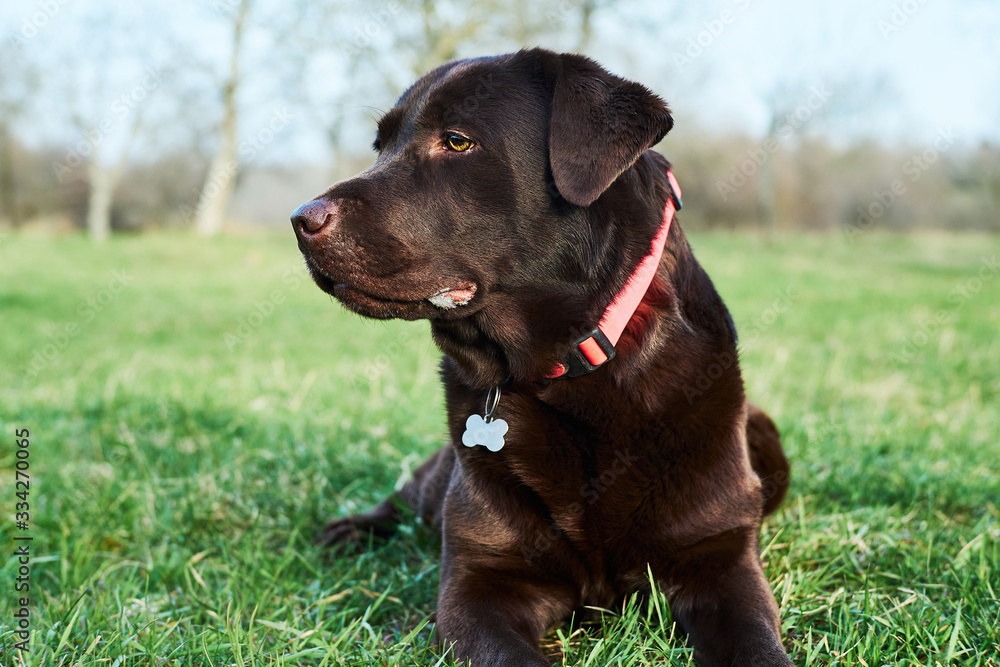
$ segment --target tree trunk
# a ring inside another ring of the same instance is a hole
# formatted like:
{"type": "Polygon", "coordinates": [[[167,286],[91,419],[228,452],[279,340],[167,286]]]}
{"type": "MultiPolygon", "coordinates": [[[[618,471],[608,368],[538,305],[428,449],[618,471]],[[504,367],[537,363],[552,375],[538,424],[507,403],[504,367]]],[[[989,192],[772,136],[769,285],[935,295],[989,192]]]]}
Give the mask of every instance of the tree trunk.
{"type": "Polygon", "coordinates": [[[248,9],[248,0],[243,0],[239,5],[233,26],[233,44],[231,54],[229,75],[223,90],[223,116],[220,126],[219,144],[212,161],[202,188],[195,215],[195,231],[203,236],[214,236],[222,230],[228,205],[234,188],[234,180],[239,167],[236,154],[237,104],[237,94],[239,83],[239,63],[244,27],[248,9]]]}
{"type": "MultiPolygon", "coordinates": [[[[775,166],[774,162],[778,151],[772,151],[765,154],[756,174],[758,223],[769,232],[774,232],[776,225],[775,166]]],[[[762,145],[766,146],[779,141],[777,134],[780,123],[780,114],[772,108],[772,115],[768,130],[762,145]]]]}
{"type": "Polygon", "coordinates": [[[120,179],[121,169],[108,167],[102,164],[98,150],[95,145],[91,161],[88,166],[89,197],[86,223],[88,235],[94,242],[104,242],[108,239],[111,229],[111,211],[113,202],[114,192],[120,179]]]}
{"type": "MultiPolygon", "coordinates": [[[[774,231],[776,227],[775,196],[775,166],[773,162],[775,158],[774,153],[765,157],[757,172],[758,218],[761,225],[768,231],[774,231]]],[[[769,133],[764,141],[777,140],[773,135],[769,133]]]]}
{"type": "Polygon", "coordinates": [[[88,169],[88,176],[90,188],[86,225],[88,233],[91,239],[96,242],[104,242],[109,238],[111,225],[110,220],[114,186],[112,175],[106,168],[93,164],[88,169]]]}
{"type": "Polygon", "coordinates": [[[202,188],[195,214],[195,228],[198,234],[204,236],[214,236],[222,230],[228,205],[232,194],[235,176],[238,169],[235,140],[236,130],[236,110],[227,105],[221,131],[220,144],[212,161],[202,188]]]}
{"type": "Polygon", "coordinates": [[[138,133],[142,122],[142,109],[136,109],[133,113],[133,121],[123,147],[113,166],[108,166],[105,162],[106,157],[100,143],[94,143],[87,169],[89,192],[87,218],[86,222],[88,234],[94,242],[105,242],[111,233],[111,216],[114,200],[114,193],[126,169],[129,149],[138,133]]]}
{"type": "Polygon", "coordinates": [[[18,228],[22,221],[17,202],[17,184],[15,179],[14,152],[13,140],[6,123],[0,122],[0,209],[7,217],[12,227],[18,228]]]}

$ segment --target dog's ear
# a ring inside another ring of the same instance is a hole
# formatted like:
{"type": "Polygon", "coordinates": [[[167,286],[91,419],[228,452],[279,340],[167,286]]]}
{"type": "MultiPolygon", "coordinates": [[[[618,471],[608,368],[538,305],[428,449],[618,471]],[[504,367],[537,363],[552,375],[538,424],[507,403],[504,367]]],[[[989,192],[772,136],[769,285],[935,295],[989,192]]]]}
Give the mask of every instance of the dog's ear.
{"type": "Polygon", "coordinates": [[[550,116],[549,140],[550,162],[556,187],[563,198],[574,204],[587,206],[595,200],[650,147],[660,141],[672,127],[673,121],[666,103],[644,86],[613,75],[588,58],[573,54],[560,54],[553,65],[555,77],[550,116]]]}

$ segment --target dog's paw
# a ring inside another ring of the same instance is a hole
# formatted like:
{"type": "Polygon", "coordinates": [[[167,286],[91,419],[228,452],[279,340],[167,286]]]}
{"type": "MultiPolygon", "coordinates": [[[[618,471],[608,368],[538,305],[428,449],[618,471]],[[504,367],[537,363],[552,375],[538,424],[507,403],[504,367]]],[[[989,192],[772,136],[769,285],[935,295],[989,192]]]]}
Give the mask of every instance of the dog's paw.
{"type": "Polygon", "coordinates": [[[395,519],[380,513],[373,512],[340,518],[329,522],[318,534],[316,541],[319,546],[336,551],[341,551],[368,544],[371,539],[386,539],[395,533],[398,523],[395,519]]]}

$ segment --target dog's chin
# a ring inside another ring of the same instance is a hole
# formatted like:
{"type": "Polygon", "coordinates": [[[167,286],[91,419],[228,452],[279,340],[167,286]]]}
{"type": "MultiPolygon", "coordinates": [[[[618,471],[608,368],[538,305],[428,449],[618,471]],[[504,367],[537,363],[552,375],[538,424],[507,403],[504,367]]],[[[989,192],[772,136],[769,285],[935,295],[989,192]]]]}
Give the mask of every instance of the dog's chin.
{"type": "Polygon", "coordinates": [[[346,308],[365,317],[384,320],[391,319],[416,320],[423,319],[454,319],[468,316],[477,309],[471,303],[476,291],[475,283],[463,283],[462,288],[455,290],[438,290],[426,297],[410,299],[390,298],[375,294],[361,286],[338,281],[317,270],[311,270],[313,279],[322,290],[335,298],[346,308]]]}
{"type": "Polygon", "coordinates": [[[330,293],[343,305],[349,310],[366,317],[376,319],[395,319],[414,320],[427,318],[434,309],[430,304],[419,301],[405,301],[379,298],[346,284],[341,283],[334,285],[330,293]]]}

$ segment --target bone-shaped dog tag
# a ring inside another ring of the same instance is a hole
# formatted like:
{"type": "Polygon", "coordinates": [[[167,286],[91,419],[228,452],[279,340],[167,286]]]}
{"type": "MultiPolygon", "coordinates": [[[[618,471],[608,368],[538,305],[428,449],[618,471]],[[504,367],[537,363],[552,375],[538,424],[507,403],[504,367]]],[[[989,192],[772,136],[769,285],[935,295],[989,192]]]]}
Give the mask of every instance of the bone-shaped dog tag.
{"type": "Polygon", "coordinates": [[[462,436],[462,441],[465,446],[470,447],[481,445],[494,452],[499,451],[504,445],[504,437],[509,427],[506,421],[502,419],[494,419],[488,422],[477,413],[469,416],[466,422],[466,428],[462,436]]]}
{"type": "Polygon", "coordinates": [[[502,419],[493,418],[495,411],[499,404],[501,393],[501,389],[499,385],[492,388],[487,396],[485,406],[485,416],[474,414],[467,417],[466,428],[462,436],[462,441],[464,445],[471,448],[477,445],[482,445],[492,452],[498,451],[504,447],[504,437],[509,428],[507,422],[502,419]]]}

